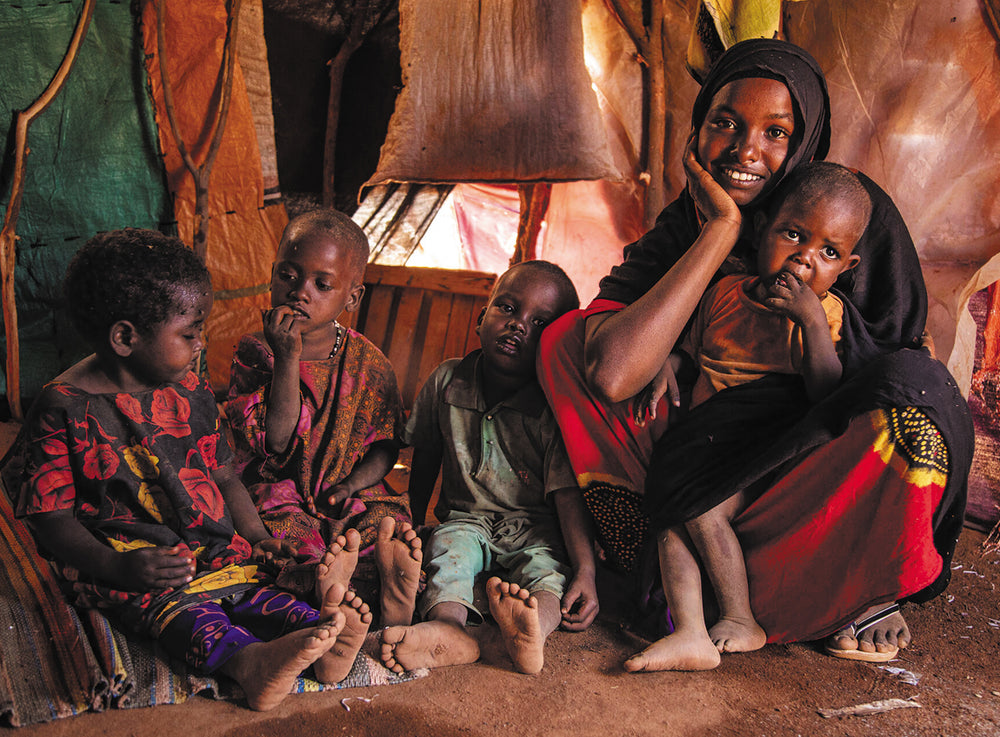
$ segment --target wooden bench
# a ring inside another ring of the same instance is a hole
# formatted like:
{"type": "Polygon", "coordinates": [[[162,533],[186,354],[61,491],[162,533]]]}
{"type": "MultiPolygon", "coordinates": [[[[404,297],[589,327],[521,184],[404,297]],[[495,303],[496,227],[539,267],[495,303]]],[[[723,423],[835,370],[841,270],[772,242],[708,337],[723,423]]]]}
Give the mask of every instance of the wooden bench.
{"type": "Polygon", "coordinates": [[[478,317],[490,294],[497,275],[481,272],[368,264],[365,277],[365,293],[358,311],[342,316],[351,318],[350,326],[362,333],[385,353],[394,367],[405,407],[409,411],[417,393],[434,368],[445,359],[464,355],[480,345],[475,329],[478,317]]]}

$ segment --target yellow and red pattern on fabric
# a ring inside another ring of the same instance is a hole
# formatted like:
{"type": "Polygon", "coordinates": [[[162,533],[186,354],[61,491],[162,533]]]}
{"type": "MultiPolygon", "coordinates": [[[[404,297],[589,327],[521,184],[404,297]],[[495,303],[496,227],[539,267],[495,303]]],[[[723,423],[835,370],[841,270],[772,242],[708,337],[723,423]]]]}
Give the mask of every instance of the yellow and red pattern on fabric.
{"type": "Polygon", "coordinates": [[[913,594],[932,583],[941,571],[943,560],[934,546],[932,522],[947,480],[948,451],[935,425],[918,409],[876,410],[855,419],[837,441],[814,450],[738,517],[734,525],[744,550],[754,613],[773,643],[823,638],[873,604],[891,602],[913,594]],[[793,555],[796,565],[787,565],[793,555]]]}

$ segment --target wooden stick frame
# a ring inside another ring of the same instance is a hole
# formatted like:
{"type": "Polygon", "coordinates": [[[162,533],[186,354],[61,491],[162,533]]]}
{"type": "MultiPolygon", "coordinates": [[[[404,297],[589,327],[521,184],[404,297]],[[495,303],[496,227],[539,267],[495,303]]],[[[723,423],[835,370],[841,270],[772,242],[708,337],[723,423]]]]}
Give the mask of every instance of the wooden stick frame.
{"type": "Polygon", "coordinates": [[[27,145],[28,129],[33,120],[45,110],[61,90],[72,68],[88,29],[93,14],[94,0],[85,0],[66,54],[48,86],[32,105],[17,114],[15,126],[15,159],[12,190],[0,236],[0,295],[6,339],[6,368],[7,399],[13,419],[23,420],[20,393],[20,362],[19,339],[14,277],[16,262],[16,227],[23,195],[26,158],[30,151],[27,145]]]}

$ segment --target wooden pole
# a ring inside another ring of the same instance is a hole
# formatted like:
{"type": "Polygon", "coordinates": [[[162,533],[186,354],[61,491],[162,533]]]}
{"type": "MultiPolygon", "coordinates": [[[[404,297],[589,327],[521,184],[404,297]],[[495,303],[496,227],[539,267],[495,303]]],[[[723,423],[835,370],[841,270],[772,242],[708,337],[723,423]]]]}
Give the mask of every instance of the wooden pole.
{"type": "Polygon", "coordinates": [[[383,19],[394,4],[391,0],[365,0],[364,2],[338,3],[337,9],[343,17],[347,30],[347,36],[329,63],[329,87],[326,128],[324,138],[323,178],[322,189],[322,204],[327,207],[335,207],[335,156],[340,107],[344,76],[348,62],[352,56],[361,46],[367,36],[383,19]]]}
{"type": "Polygon", "coordinates": [[[644,22],[642,8],[624,0],[608,0],[610,8],[636,48],[637,62],[643,66],[643,93],[644,109],[643,132],[639,155],[641,169],[638,180],[647,186],[644,208],[644,220],[647,228],[652,227],[658,214],[666,204],[665,164],[664,159],[666,147],[666,101],[664,47],[665,29],[664,0],[649,0],[646,10],[648,25],[644,22]]]}
{"type": "Polygon", "coordinates": [[[30,151],[27,146],[27,133],[31,122],[46,109],[62,88],[74,63],[93,14],[94,0],[86,0],[82,10],[65,56],[48,86],[32,105],[17,114],[15,126],[15,158],[12,191],[0,236],[0,297],[2,306],[6,340],[6,364],[7,398],[13,417],[20,421],[23,417],[20,395],[20,362],[18,324],[14,288],[14,274],[16,262],[16,226],[23,194],[26,157],[30,151]]]}
{"type": "Polygon", "coordinates": [[[203,162],[198,166],[184,143],[177,121],[165,50],[165,0],[155,0],[157,15],[157,53],[164,98],[164,105],[171,132],[183,162],[195,182],[195,205],[192,249],[204,260],[207,255],[207,242],[210,217],[208,196],[212,168],[220,147],[225,128],[232,91],[241,4],[242,0],[231,0],[228,5],[227,35],[224,43],[220,76],[220,102],[213,116],[211,142],[203,162]]]}
{"type": "Polygon", "coordinates": [[[510,265],[537,258],[537,239],[549,205],[552,185],[548,183],[537,183],[518,186],[520,206],[518,229],[514,253],[510,260],[510,265]]]}

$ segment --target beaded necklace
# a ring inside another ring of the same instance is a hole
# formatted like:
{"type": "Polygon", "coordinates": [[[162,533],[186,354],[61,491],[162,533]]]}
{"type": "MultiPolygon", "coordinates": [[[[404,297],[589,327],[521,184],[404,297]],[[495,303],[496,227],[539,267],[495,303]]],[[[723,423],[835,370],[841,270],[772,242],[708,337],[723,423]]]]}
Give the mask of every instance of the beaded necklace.
{"type": "Polygon", "coordinates": [[[330,359],[334,358],[342,344],[345,331],[343,327],[339,323],[335,321],[336,335],[335,343],[328,357],[330,359]]]}

